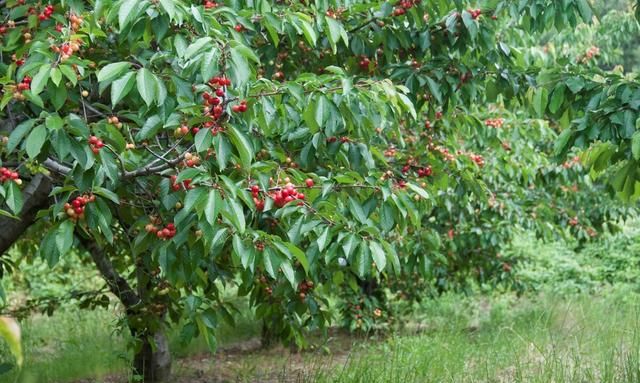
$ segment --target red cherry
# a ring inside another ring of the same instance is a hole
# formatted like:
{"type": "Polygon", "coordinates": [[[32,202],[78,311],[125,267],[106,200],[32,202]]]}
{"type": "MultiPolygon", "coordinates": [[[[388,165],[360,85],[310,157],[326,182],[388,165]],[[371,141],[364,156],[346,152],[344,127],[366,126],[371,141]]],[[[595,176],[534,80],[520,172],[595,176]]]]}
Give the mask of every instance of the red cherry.
{"type": "Polygon", "coordinates": [[[309,188],[314,186],[314,182],[311,178],[307,178],[305,181],[306,184],[309,188]]]}

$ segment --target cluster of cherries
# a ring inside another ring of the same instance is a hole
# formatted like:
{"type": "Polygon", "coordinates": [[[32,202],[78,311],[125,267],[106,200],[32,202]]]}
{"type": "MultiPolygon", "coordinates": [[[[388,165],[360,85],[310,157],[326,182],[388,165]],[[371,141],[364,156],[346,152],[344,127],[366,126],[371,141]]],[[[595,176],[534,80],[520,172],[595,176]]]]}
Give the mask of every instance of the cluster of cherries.
{"type": "Polygon", "coordinates": [[[348,143],[352,140],[349,137],[345,136],[340,137],[340,138],[333,136],[329,137],[328,137],[326,141],[329,143],[333,143],[338,141],[338,140],[342,143],[348,143]]]}
{"type": "Polygon", "coordinates": [[[74,31],[78,30],[83,21],[83,18],[74,14],[71,14],[69,18],[69,19],[71,22],[71,29],[74,31]]]}
{"type": "Polygon", "coordinates": [[[384,156],[389,157],[395,157],[397,153],[397,149],[394,147],[390,147],[383,152],[384,156]]]}
{"type": "Polygon", "coordinates": [[[586,52],[584,56],[578,59],[583,63],[586,63],[594,57],[600,55],[600,50],[599,48],[595,46],[591,46],[586,52]]]}
{"type": "Polygon", "coordinates": [[[205,9],[212,9],[218,7],[220,4],[213,1],[207,0],[205,0],[203,5],[205,9]]]}
{"type": "Polygon", "coordinates": [[[367,71],[369,70],[369,66],[371,62],[371,61],[368,57],[364,56],[362,56],[360,62],[359,60],[359,65],[362,71],[367,71]]]}
{"type": "Polygon", "coordinates": [[[88,141],[92,151],[94,154],[98,154],[101,148],[105,146],[102,140],[95,136],[90,136],[88,141]]]}
{"type": "Polygon", "coordinates": [[[245,100],[243,100],[239,103],[241,104],[233,105],[231,109],[232,111],[233,112],[238,113],[243,113],[247,111],[247,101],[245,100]]]}
{"type": "Polygon", "coordinates": [[[69,59],[76,52],[80,50],[80,40],[75,41],[66,42],[59,46],[53,45],[51,47],[52,51],[60,54],[60,60],[65,61],[69,59]]]}
{"type": "MultiPolygon", "coordinates": [[[[282,187],[269,192],[268,196],[274,200],[274,204],[280,208],[293,201],[298,201],[298,206],[302,206],[305,198],[304,193],[300,193],[296,188],[296,186],[291,183],[289,178],[285,178],[286,184],[282,187]]],[[[257,211],[263,211],[265,206],[265,200],[260,198],[260,187],[257,185],[252,185],[250,189],[257,211]]],[[[305,182],[306,187],[310,188],[314,186],[314,181],[309,177],[305,182]]]]}
{"type": "Polygon", "coordinates": [[[171,175],[170,178],[170,186],[173,191],[178,191],[184,188],[185,190],[189,190],[194,188],[194,187],[191,183],[191,179],[186,179],[181,183],[176,182],[177,180],[177,176],[175,175],[171,175]]]}
{"type": "MultiPolygon", "coordinates": [[[[107,118],[107,123],[114,125],[115,127],[119,129],[122,128],[122,124],[117,116],[111,116],[107,118]]],[[[88,93],[84,93],[87,94],[88,97],[88,93]]],[[[87,97],[83,95],[85,94],[82,95],[85,97],[87,97]]]]}
{"type": "MultiPolygon", "coordinates": [[[[418,177],[422,178],[424,177],[428,177],[432,175],[432,170],[431,166],[424,166],[426,167],[421,167],[416,171],[418,176],[418,177]]],[[[408,163],[402,167],[402,173],[404,174],[408,173],[412,166],[408,163]]]]}
{"type": "Polygon", "coordinates": [[[562,168],[568,169],[572,167],[581,163],[580,157],[579,156],[575,156],[570,160],[564,162],[562,166],[564,167],[562,168]]]}
{"type": "Polygon", "coordinates": [[[489,127],[497,128],[501,128],[502,127],[504,123],[504,119],[502,118],[489,118],[485,120],[485,125],[489,127]]]}
{"type": "Polygon", "coordinates": [[[326,16],[331,18],[336,19],[340,18],[345,11],[345,8],[341,7],[333,11],[333,9],[332,8],[328,9],[325,13],[326,16]]]}
{"type": "Polygon", "coordinates": [[[4,183],[8,181],[13,181],[17,184],[19,185],[23,182],[22,181],[19,176],[19,173],[11,170],[11,169],[4,167],[0,167],[0,183],[4,183]]]}
{"type": "Polygon", "coordinates": [[[38,19],[41,21],[49,20],[54,12],[54,6],[50,4],[46,6],[45,7],[43,11],[43,12],[38,15],[38,19]]]}
{"type": "Polygon", "coordinates": [[[483,167],[485,163],[484,159],[482,155],[475,154],[473,153],[469,153],[468,155],[470,159],[476,163],[479,167],[483,167]]]}
{"type": "Polygon", "coordinates": [[[21,82],[17,84],[14,92],[12,96],[15,100],[19,101],[23,101],[27,98],[26,97],[22,92],[30,89],[32,78],[28,76],[24,76],[24,77],[21,82]]]}
{"type": "Polygon", "coordinates": [[[400,0],[396,5],[396,6],[393,11],[393,16],[399,16],[404,15],[407,11],[407,10],[411,8],[415,5],[419,4],[422,0],[400,0]]]}
{"type": "Polygon", "coordinates": [[[470,13],[473,20],[477,20],[481,15],[482,13],[481,9],[469,9],[468,12],[470,13]]]}
{"type": "Polygon", "coordinates": [[[148,233],[154,233],[158,238],[166,240],[173,238],[176,234],[176,227],[173,223],[169,223],[164,226],[166,227],[157,227],[152,223],[148,223],[143,229],[148,233]]]}
{"type": "Polygon", "coordinates": [[[64,208],[67,215],[71,220],[76,220],[84,218],[84,214],[85,208],[87,203],[95,201],[95,195],[91,194],[88,195],[84,194],[83,195],[76,197],[69,203],[65,203],[64,208]]]}
{"type": "Polygon", "coordinates": [[[184,165],[188,167],[192,167],[200,165],[201,161],[200,157],[189,152],[184,154],[184,159],[185,157],[184,165]]]}
{"type": "MultiPolygon", "coordinates": [[[[265,202],[264,200],[260,198],[260,187],[257,185],[252,185],[250,189],[253,197],[253,200],[258,211],[263,211],[265,206],[265,202]]],[[[256,248],[260,251],[264,250],[264,244],[256,244],[256,248]],[[261,247],[257,246],[261,245],[261,247]]]]}
{"type": "Polygon", "coordinates": [[[304,300],[309,290],[310,290],[314,287],[314,283],[311,281],[303,281],[298,285],[299,297],[302,300],[304,300]]]}
{"type": "Polygon", "coordinates": [[[428,149],[438,153],[443,156],[444,160],[447,161],[452,161],[456,158],[455,157],[446,147],[431,143],[428,145],[428,149]]]}

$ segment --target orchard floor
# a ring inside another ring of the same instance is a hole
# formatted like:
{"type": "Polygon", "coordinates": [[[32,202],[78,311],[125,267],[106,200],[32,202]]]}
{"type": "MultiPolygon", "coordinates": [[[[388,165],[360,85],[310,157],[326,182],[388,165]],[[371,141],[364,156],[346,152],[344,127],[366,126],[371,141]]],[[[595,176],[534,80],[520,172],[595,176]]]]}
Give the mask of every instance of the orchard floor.
{"type": "MultiPolygon", "coordinates": [[[[215,355],[205,353],[199,342],[187,348],[175,346],[174,383],[250,382],[559,382],[640,382],[640,295],[627,288],[597,295],[578,295],[561,298],[550,294],[524,298],[508,294],[489,297],[468,297],[449,295],[435,301],[423,302],[406,321],[406,326],[392,335],[371,338],[355,337],[333,330],[327,342],[314,350],[296,353],[281,347],[261,351],[252,321],[242,321],[239,330],[221,332],[220,337],[223,344],[215,355]]],[[[27,362],[19,382],[127,382],[126,355],[122,337],[112,332],[116,321],[109,312],[74,312],[60,314],[51,318],[34,318],[25,324],[27,362]]]]}

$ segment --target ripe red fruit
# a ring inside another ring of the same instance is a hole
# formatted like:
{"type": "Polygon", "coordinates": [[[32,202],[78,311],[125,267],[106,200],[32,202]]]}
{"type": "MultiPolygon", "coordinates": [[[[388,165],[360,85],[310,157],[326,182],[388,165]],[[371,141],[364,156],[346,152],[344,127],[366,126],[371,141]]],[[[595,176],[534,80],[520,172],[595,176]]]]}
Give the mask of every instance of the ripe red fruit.
{"type": "Polygon", "coordinates": [[[91,136],[88,141],[90,144],[94,145],[98,143],[99,139],[95,136],[91,136]]]}
{"type": "Polygon", "coordinates": [[[314,182],[311,178],[307,178],[305,181],[306,184],[309,188],[314,186],[314,182]]]}
{"type": "Polygon", "coordinates": [[[245,29],[244,28],[241,24],[237,24],[234,28],[237,32],[241,32],[245,29]]]}

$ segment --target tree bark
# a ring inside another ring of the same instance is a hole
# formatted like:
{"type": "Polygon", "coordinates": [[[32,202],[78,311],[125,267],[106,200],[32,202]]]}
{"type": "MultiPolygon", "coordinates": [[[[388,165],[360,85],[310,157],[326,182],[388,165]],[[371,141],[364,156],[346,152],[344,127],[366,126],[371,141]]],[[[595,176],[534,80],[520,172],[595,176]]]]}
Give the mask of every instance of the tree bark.
{"type": "Polygon", "coordinates": [[[134,373],[142,378],[142,382],[147,383],[156,383],[169,381],[171,370],[171,357],[168,340],[163,332],[157,331],[152,336],[144,335],[138,335],[142,342],[142,345],[138,352],[135,354],[133,363],[134,373]],[[152,338],[154,343],[152,346],[150,338],[152,338]]]}
{"type": "Polygon", "coordinates": [[[263,321],[261,333],[261,347],[264,349],[268,349],[273,347],[277,343],[278,339],[277,334],[276,336],[275,331],[268,323],[269,319],[265,318],[263,321]]]}
{"type": "Polygon", "coordinates": [[[0,217],[0,254],[2,254],[10,248],[30,226],[34,223],[37,212],[43,208],[47,207],[52,185],[49,179],[44,174],[36,174],[23,191],[23,197],[24,203],[18,219],[7,217],[0,217]]]}
{"type": "MultiPolygon", "coordinates": [[[[131,334],[141,342],[141,346],[136,351],[132,365],[134,375],[139,376],[144,383],[154,383],[167,382],[170,376],[171,368],[171,357],[168,340],[163,332],[159,330],[152,332],[145,328],[133,327],[129,320],[131,334]]],[[[146,295],[146,287],[138,286],[138,293],[134,290],[125,278],[118,274],[103,248],[101,248],[91,239],[80,237],[80,242],[89,252],[96,266],[112,292],[121,302],[125,308],[126,314],[129,319],[135,318],[146,304],[143,299],[146,295]]]]}

